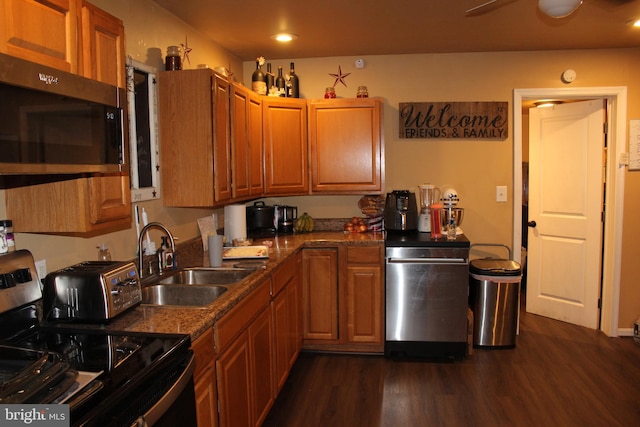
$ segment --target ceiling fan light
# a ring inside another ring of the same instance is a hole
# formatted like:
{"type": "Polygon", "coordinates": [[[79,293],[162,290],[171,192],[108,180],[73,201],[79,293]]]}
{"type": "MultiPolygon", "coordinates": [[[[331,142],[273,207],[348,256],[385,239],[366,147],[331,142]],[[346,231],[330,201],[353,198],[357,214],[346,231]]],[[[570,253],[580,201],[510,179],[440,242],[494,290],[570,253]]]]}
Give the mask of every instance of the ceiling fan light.
{"type": "Polygon", "coordinates": [[[567,16],[574,12],[582,3],[582,0],[538,0],[538,8],[544,13],[549,16],[553,18],[562,18],[567,16]]]}

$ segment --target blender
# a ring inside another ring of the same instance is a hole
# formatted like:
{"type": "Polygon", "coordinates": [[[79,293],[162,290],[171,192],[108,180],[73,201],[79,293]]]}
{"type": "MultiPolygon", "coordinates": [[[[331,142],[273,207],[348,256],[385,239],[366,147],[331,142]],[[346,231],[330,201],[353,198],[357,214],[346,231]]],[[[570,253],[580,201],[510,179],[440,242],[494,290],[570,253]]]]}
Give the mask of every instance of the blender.
{"type": "Polygon", "coordinates": [[[418,232],[431,232],[430,206],[438,202],[440,195],[440,190],[432,184],[423,184],[418,186],[419,187],[420,201],[420,212],[418,218],[418,232]]]}

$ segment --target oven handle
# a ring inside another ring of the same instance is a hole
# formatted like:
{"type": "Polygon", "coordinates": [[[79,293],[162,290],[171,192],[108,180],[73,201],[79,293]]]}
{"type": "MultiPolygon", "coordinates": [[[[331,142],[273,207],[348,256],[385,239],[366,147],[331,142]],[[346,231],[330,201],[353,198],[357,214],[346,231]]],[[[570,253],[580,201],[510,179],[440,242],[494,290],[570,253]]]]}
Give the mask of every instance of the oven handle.
{"type": "Polygon", "coordinates": [[[387,264],[421,264],[444,265],[468,265],[468,260],[464,258],[439,258],[387,258],[387,264]]]}
{"type": "Polygon", "coordinates": [[[143,415],[142,415],[135,420],[131,427],[144,427],[154,425],[178,398],[189,383],[192,377],[195,367],[195,356],[192,354],[185,369],[176,382],[158,402],[143,415]]]}

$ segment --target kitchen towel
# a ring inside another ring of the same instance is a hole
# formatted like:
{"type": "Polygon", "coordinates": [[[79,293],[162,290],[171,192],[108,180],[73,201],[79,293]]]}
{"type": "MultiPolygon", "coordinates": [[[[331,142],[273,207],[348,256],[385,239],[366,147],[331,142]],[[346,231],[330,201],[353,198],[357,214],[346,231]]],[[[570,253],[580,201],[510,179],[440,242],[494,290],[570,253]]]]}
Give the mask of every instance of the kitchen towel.
{"type": "Polygon", "coordinates": [[[227,244],[230,245],[234,239],[246,239],[247,235],[246,228],[246,206],[243,204],[234,204],[232,205],[228,205],[224,207],[224,235],[225,235],[227,244]]]}

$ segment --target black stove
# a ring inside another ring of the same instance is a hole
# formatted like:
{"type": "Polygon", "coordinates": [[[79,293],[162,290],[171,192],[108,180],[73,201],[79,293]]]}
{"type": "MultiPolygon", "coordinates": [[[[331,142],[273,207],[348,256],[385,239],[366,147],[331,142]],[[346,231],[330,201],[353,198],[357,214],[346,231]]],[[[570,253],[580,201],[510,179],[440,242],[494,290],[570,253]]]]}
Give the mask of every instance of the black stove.
{"type": "MultiPolygon", "coordinates": [[[[32,301],[34,293],[29,288],[39,284],[27,275],[27,280],[7,281],[14,285],[7,288],[0,286],[0,301],[10,299],[16,307],[0,313],[0,404],[68,404],[72,426],[136,426],[136,419],[142,425],[141,416],[145,416],[148,424],[192,426],[196,424],[192,373],[193,367],[193,356],[188,335],[125,332],[106,330],[103,326],[75,324],[71,325],[45,324],[38,317],[38,301],[32,301]],[[183,398],[186,405],[177,417],[170,420],[157,412],[150,414],[158,401],[162,400],[178,382],[184,386],[183,398]]],[[[0,257],[0,276],[11,275],[16,266],[26,259],[28,264],[19,268],[36,272],[25,253],[0,257]]]]}

